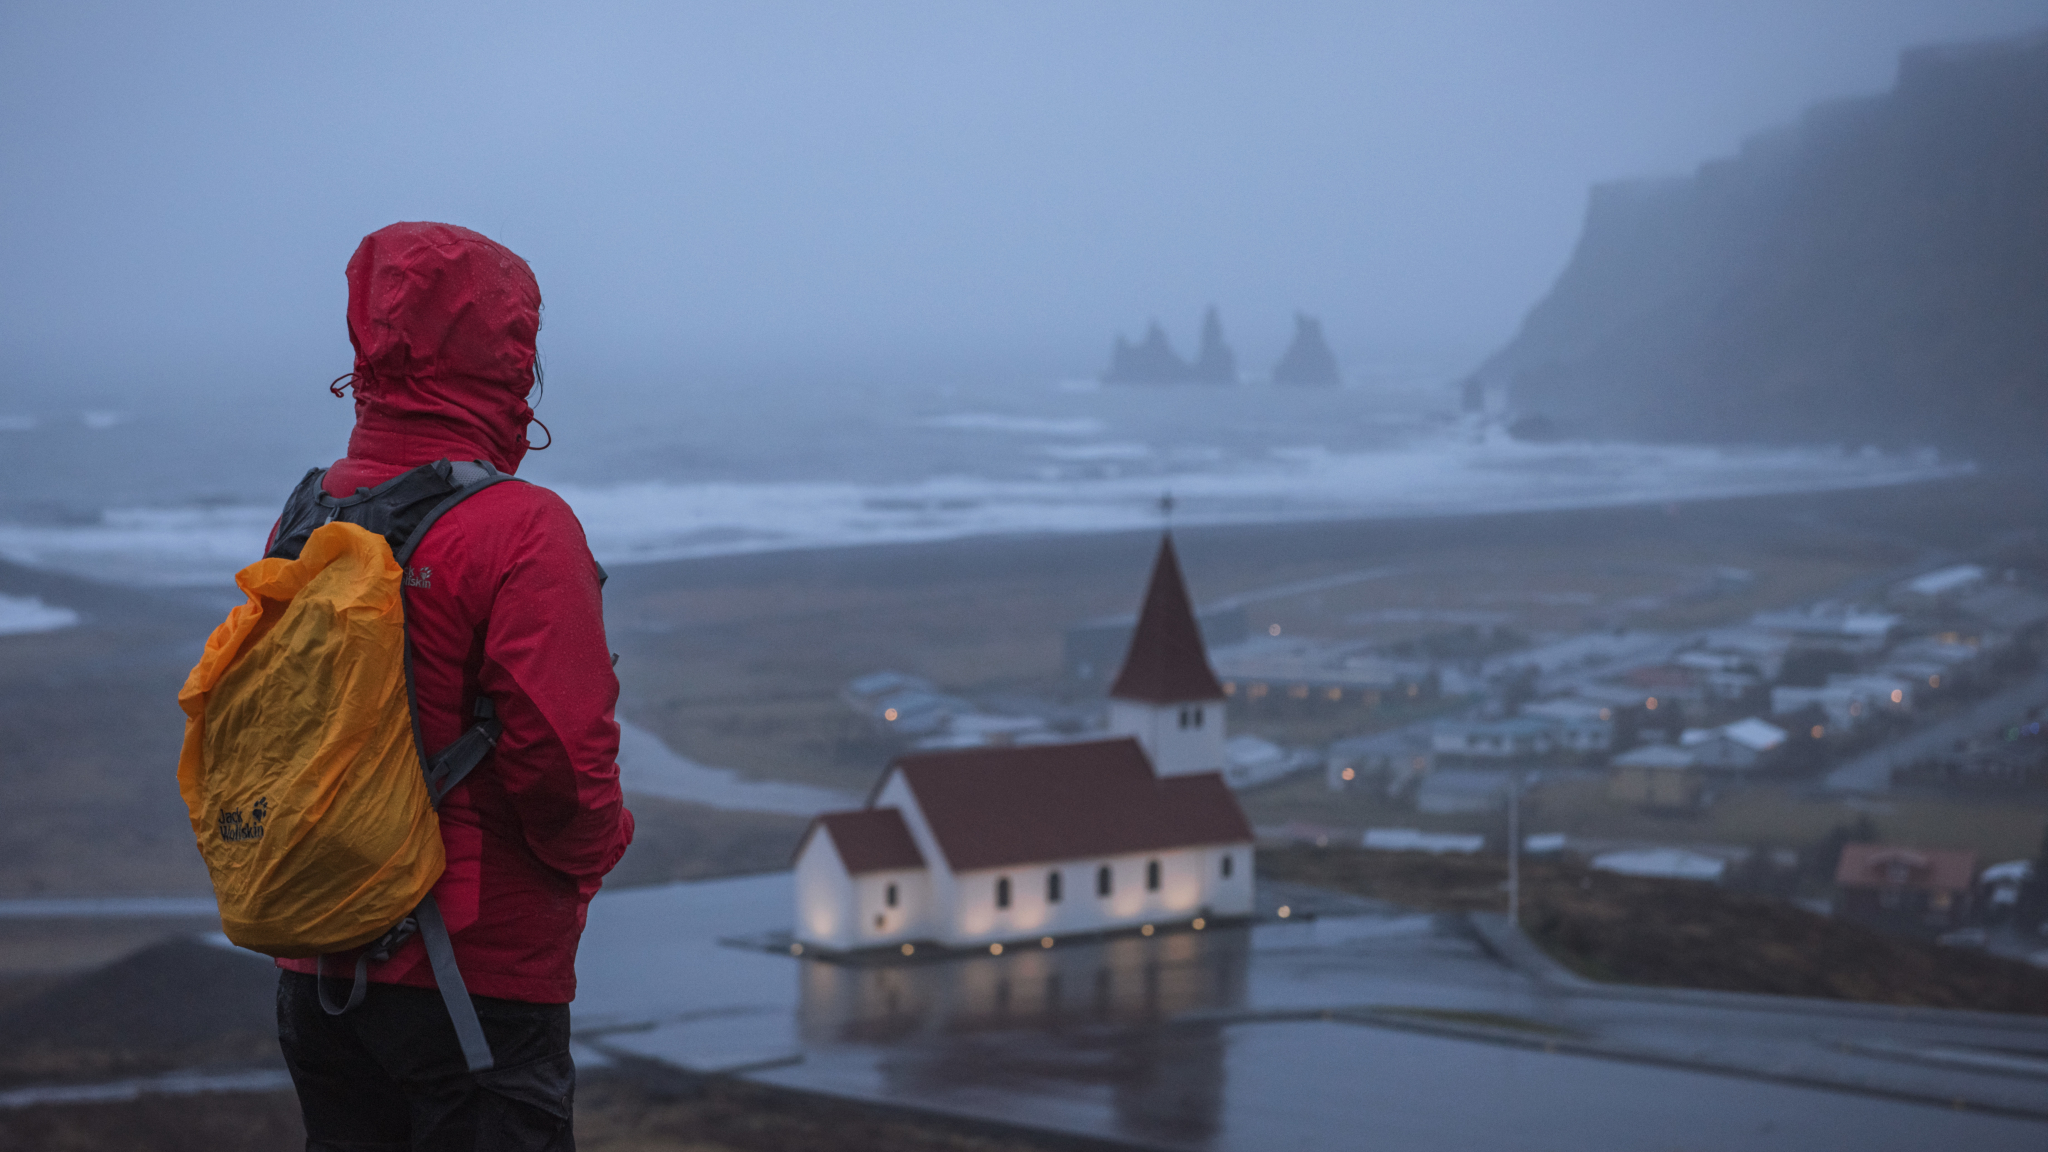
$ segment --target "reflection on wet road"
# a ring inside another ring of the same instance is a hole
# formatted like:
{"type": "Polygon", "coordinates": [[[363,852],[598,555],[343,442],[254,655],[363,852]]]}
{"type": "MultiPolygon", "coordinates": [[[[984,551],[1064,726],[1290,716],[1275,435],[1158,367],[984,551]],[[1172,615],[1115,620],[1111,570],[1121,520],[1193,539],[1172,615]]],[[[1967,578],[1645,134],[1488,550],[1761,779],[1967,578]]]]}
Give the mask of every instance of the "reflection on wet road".
{"type": "Polygon", "coordinates": [[[1012,948],[1004,954],[849,965],[729,944],[786,929],[790,879],[783,874],[608,894],[593,905],[576,1016],[581,1035],[599,1047],[700,1071],[725,1071],[781,1085],[1170,1149],[1403,1148],[1805,1149],[2038,1148],[2048,1145],[2048,1022],[1960,1013],[1879,1011],[1797,1002],[1562,987],[1498,961],[1458,917],[1431,917],[1338,898],[1314,918],[1012,948]],[[1974,1068],[1955,1051],[2005,1053],[1974,1068]]]}
{"type": "Polygon", "coordinates": [[[1249,928],[1232,927],[1143,937],[1134,935],[921,964],[866,968],[812,960],[801,965],[797,1032],[809,1047],[848,1044],[886,1048],[880,1067],[886,1095],[899,1098],[946,1096],[962,1090],[1035,1096],[1076,1090],[1107,1092],[1118,1132],[1147,1140],[1200,1145],[1217,1131],[1224,1094],[1222,1029],[1213,1022],[1171,1026],[1176,1020],[1244,1008],[1251,951],[1249,928]]]}

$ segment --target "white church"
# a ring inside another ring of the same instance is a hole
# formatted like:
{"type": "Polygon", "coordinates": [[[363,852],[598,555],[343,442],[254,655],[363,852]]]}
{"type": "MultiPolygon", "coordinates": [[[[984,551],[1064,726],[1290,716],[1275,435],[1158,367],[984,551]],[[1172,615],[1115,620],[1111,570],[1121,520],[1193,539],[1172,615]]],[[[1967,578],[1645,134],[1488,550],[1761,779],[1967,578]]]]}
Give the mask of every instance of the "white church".
{"type": "Polygon", "coordinates": [[[1163,539],[1125,662],[1110,692],[1109,737],[1085,742],[949,750],[903,756],[890,763],[862,809],[822,814],[814,820],[795,851],[795,941],[829,952],[933,943],[953,948],[1049,941],[1063,935],[1248,916],[1253,912],[1253,837],[1249,822],[1221,776],[1225,755],[1225,695],[1207,659],[1170,536],[1163,539]]]}

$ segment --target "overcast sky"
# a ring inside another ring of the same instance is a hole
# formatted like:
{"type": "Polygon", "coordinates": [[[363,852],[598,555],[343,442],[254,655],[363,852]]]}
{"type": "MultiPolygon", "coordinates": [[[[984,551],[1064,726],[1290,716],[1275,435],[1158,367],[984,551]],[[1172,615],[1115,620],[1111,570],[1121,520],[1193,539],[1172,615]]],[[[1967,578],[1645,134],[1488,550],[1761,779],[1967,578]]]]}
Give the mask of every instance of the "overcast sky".
{"type": "Polygon", "coordinates": [[[1885,90],[1902,46],[2048,26],[2048,0],[1775,0],[1342,3],[866,3],[852,4],[8,4],[0,8],[0,269],[0,386],[254,385],[279,373],[346,370],[343,267],[359,236],[395,219],[442,219],[486,231],[531,260],[548,301],[543,346],[552,371],[666,373],[699,364],[952,361],[1081,374],[1098,371],[1112,335],[1159,316],[1185,349],[1203,305],[1214,301],[1250,367],[1278,355],[1295,308],[1314,312],[1353,361],[1484,350],[1505,338],[1568,258],[1591,182],[1685,171],[1820,99],[1885,90]]]}

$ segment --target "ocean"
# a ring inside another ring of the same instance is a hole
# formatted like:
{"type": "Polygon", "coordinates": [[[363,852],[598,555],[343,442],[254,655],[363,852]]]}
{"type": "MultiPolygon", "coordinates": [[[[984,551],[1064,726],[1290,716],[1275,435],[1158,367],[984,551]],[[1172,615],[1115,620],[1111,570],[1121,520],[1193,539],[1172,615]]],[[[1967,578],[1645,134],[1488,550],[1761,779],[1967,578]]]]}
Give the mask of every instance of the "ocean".
{"type": "MultiPolygon", "coordinates": [[[[1469,514],[1662,502],[1911,483],[1970,471],[1969,462],[1845,447],[1713,447],[1579,442],[1519,443],[1483,421],[1456,413],[1448,374],[1419,372],[1397,382],[1335,388],[1102,386],[1087,380],[961,380],[942,375],[569,385],[555,380],[539,408],[557,440],[550,450],[529,455],[521,475],[557,489],[578,512],[600,561],[613,565],[734,553],[1018,534],[1108,532],[1157,526],[1168,494],[1179,526],[1469,514]]],[[[131,404],[71,408],[59,396],[0,408],[0,559],[120,584],[226,588],[234,571],[255,557],[284,496],[307,467],[328,463],[345,449],[350,407],[310,381],[268,396],[203,402],[157,393],[131,404]]]]}

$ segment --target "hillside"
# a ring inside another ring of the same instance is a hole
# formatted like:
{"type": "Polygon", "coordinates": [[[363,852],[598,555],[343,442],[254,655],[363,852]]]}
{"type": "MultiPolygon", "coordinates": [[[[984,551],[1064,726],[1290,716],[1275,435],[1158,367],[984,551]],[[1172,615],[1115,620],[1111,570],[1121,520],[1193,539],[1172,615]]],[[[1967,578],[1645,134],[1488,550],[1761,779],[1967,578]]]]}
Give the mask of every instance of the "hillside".
{"type": "Polygon", "coordinates": [[[2022,38],[1906,52],[1892,92],[1815,107],[1794,125],[1751,139],[1737,156],[1705,164],[1689,178],[1610,184],[1593,189],[1581,238],[1569,265],[1511,342],[1477,370],[1476,384],[1506,391],[1516,411],[1545,416],[1568,434],[1673,440],[1933,446],[1986,460],[2039,458],[2048,421],[2048,32],[2022,38]]]}

